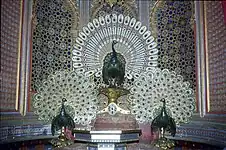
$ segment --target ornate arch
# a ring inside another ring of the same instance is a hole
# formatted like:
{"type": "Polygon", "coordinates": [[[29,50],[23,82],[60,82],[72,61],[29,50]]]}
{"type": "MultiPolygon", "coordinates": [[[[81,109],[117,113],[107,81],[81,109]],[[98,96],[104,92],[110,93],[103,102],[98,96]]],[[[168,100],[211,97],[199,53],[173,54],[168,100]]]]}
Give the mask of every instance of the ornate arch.
{"type": "Polygon", "coordinates": [[[162,69],[169,69],[170,71],[174,71],[178,74],[182,75],[186,81],[190,82],[193,89],[195,89],[196,85],[195,68],[195,51],[194,18],[194,3],[191,1],[162,1],[159,0],[155,1],[151,1],[150,6],[150,28],[152,29],[153,35],[157,40],[159,52],[158,66],[162,69]]]}
{"type": "Polygon", "coordinates": [[[118,0],[120,1],[114,0],[93,0],[91,7],[91,12],[90,21],[91,21],[95,18],[97,18],[101,16],[105,16],[105,15],[114,13],[117,14],[122,14],[126,16],[129,15],[127,16],[133,17],[137,19],[138,18],[137,7],[135,0],[118,0]]]}
{"type": "Polygon", "coordinates": [[[37,0],[34,2],[33,21],[33,35],[32,66],[32,77],[31,84],[33,90],[37,90],[37,87],[40,86],[42,80],[46,78],[49,74],[53,73],[58,70],[71,70],[71,47],[75,38],[77,35],[79,20],[78,10],[77,6],[76,1],[68,0],[37,0]]]}

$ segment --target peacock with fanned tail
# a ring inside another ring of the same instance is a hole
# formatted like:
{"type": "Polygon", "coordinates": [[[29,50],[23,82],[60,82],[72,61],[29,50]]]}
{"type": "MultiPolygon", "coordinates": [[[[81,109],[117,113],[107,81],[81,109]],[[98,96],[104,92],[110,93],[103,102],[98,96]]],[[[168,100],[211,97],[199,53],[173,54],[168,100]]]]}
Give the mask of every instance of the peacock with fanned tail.
{"type": "MultiPolygon", "coordinates": [[[[106,73],[104,76],[109,77],[107,70],[111,58],[115,47],[116,49],[115,53],[118,61],[121,62],[123,70],[125,69],[125,79],[131,79],[135,77],[144,71],[153,69],[157,66],[158,60],[158,53],[157,44],[155,40],[150,31],[148,31],[146,26],[143,26],[141,22],[129,16],[125,16],[121,14],[110,14],[112,15],[101,16],[88,23],[87,26],[84,26],[76,39],[76,43],[74,44],[72,52],[73,56],[72,59],[73,63],[74,71],[79,74],[85,74],[85,76],[95,77],[100,78],[103,76],[103,72],[106,73]],[[118,43],[114,42],[111,41],[118,41],[118,43]]],[[[121,83],[123,78],[123,74],[119,74],[116,79],[121,79],[116,82],[117,84],[121,83]]],[[[104,83],[109,83],[106,77],[104,83]]],[[[98,83],[102,84],[102,81],[98,83]]]]}
{"type": "Polygon", "coordinates": [[[65,128],[69,128],[67,129],[71,130],[75,128],[75,124],[73,119],[72,119],[70,115],[67,114],[65,110],[65,105],[63,104],[67,101],[64,97],[62,100],[62,105],[59,115],[58,115],[52,120],[51,127],[51,131],[53,136],[55,133],[55,131],[61,130],[61,134],[62,133],[62,129],[63,127],[65,128]]]}
{"type": "Polygon", "coordinates": [[[125,58],[119,59],[119,57],[124,57],[120,55],[116,52],[116,51],[114,47],[115,44],[117,44],[117,41],[114,40],[112,43],[112,52],[107,55],[104,60],[104,64],[103,67],[102,72],[103,82],[104,80],[105,84],[110,85],[110,87],[120,86],[123,83],[125,74],[125,59],[124,61],[120,61],[125,58]],[[110,58],[109,56],[110,54],[110,58]]]}
{"type": "Polygon", "coordinates": [[[173,137],[174,135],[175,137],[176,131],[176,124],[173,118],[168,115],[166,109],[165,103],[166,103],[164,98],[159,101],[163,102],[163,108],[162,106],[161,111],[159,115],[155,118],[154,119],[152,122],[151,127],[153,133],[154,126],[155,127],[157,127],[161,132],[163,139],[164,137],[165,131],[169,131],[173,137]]]}

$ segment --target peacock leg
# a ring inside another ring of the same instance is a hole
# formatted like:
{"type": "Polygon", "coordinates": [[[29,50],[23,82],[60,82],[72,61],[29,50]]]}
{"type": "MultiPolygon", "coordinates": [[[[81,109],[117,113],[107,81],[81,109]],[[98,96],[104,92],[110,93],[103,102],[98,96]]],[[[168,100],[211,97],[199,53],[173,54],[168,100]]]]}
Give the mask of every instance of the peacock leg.
{"type": "Polygon", "coordinates": [[[160,130],[160,137],[163,138],[165,137],[165,130],[163,126],[160,130]]]}
{"type": "Polygon", "coordinates": [[[60,138],[63,142],[64,141],[66,137],[65,136],[65,127],[62,127],[61,130],[59,137],[59,140],[60,138]]]}
{"type": "Polygon", "coordinates": [[[163,128],[163,138],[165,138],[165,128],[163,128]]]}

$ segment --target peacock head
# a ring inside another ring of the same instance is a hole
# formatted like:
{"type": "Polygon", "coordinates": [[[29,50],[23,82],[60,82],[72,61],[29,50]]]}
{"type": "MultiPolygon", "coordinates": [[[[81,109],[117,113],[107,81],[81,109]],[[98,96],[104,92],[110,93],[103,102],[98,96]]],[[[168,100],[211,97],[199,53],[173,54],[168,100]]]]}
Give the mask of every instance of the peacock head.
{"type": "Polygon", "coordinates": [[[66,102],[67,100],[64,98],[62,98],[62,103],[66,102]]]}
{"type": "Polygon", "coordinates": [[[163,102],[163,106],[165,106],[166,101],[165,98],[163,98],[159,101],[162,102],[163,102]]]}
{"type": "Polygon", "coordinates": [[[61,113],[63,116],[65,113],[65,108],[64,104],[67,100],[64,98],[62,98],[62,102],[61,113]]]}
{"type": "Polygon", "coordinates": [[[116,63],[117,59],[117,54],[115,50],[114,45],[118,43],[117,41],[113,40],[112,45],[112,56],[110,62],[114,64],[116,63]]]}
{"type": "Polygon", "coordinates": [[[112,45],[114,45],[118,43],[116,40],[113,40],[112,45]]]}

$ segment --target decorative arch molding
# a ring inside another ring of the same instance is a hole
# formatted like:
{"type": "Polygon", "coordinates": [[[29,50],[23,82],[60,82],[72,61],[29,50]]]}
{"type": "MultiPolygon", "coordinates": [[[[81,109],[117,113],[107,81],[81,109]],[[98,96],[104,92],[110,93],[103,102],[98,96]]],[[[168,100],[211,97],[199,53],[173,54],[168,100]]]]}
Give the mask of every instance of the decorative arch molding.
{"type": "Polygon", "coordinates": [[[79,14],[76,1],[68,0],[60,0],[56,1],[52,0],[46,1],[40,0],[36,0],[34,4],[33,10],[33,36],[32,43],[33,41],[32,60],[32,75],[31,86],[33,91],[36,91],[40,85],[42,80],[46,78],[50,74],[56,71],[61,70],[72,70],[71,55],[71,48],[77,35],[79,23],[79,14]]]}
{"type": "Polygon", "coordinates": [[[188,80],[195,91],[196,86],[196,82],[195,71],[196,73],[195,64],[195,51],[194,18],[194,6],[193,2],[189,1],[162,1],[158,0],[156,1],[150,1],[150,28],[157,42],[159,51],[159,55],[158,64],[161,69],[169,69],[170,71],[174,71],[178,74],[182,75],[187,82],[188,80]]]}
{"type": "Polygon", "coordinates": [[[135,0],[119,0],[118,2],[115,0],[93,0],[91,6],[91,12],[90,21],[91,21],[96,18],[99,18],[101,16],[105,16],[105,15],[114,13],[117,14],[122,14],[126,16],[134,17],[134,18],[138,19],[137,5],[136,4],[135,0]]]}

